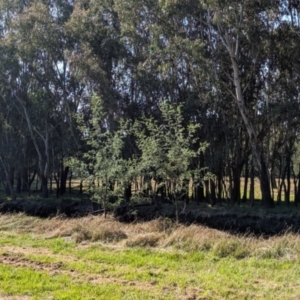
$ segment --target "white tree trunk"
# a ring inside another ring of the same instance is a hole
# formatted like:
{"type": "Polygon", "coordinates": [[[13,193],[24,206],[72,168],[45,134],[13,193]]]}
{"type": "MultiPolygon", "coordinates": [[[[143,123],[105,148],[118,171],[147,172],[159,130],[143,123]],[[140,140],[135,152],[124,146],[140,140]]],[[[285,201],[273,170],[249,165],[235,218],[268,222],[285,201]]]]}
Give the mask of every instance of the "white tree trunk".
{"type": "Polygon", "coordinates": [[[241,86],[241,81],[239,73],[239,69],[238,64],[235,58],[236,57],[231,57],[232,65],[234,73],[234,82],[236,95],[236,99],[238,107],[249,136],[250,142],[252,148],[252,152],[254,160],[254,162],[259,172],[261,172],[262,167],[261,164],[260,159],[260,155],[258,150],[257,139],[253,126],[248,116],[247,108],[246,108],[243,94],[241,86]]]}

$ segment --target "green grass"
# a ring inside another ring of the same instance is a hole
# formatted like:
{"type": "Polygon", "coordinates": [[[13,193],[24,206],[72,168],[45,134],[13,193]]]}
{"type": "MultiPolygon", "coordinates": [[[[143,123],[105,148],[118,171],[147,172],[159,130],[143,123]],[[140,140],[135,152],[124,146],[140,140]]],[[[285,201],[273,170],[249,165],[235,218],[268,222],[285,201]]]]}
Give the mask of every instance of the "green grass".
{"type": "Polygon", "coordinates": [[[27,299],[298,299],[300,283],[300,236],[291,233],[266,240],[261,238],[236,236],[194,225],[187,227],[174,225],[166,231],[162,220],[139,224],[121,224],[110,218],[106,220],[100,217],[90,217],[74,220],[49,219],[43,220],[22,215],[2,215],[0,219],[0,298],[9,296],[27,299]],[[107,229],[124,231],[127,237],[121,240],[85,240],[80,242],[75,238],[79,230],[98,230],[101,226],[101,233],[107,229]],[[142,246],[147,236],[158,241],[155,245],[149,242],[146,247],[142,246]],[[137,236],[143,236],[141,245],[138,244],[137,236]],[[136,244],[128,243],[133,239],[136,244]]]}

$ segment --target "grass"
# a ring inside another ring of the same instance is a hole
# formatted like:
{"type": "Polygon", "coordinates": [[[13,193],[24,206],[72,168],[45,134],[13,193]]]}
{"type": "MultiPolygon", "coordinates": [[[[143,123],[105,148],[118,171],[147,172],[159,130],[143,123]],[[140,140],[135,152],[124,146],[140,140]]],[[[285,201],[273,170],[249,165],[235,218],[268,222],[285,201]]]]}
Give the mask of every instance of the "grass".
{"type": "Polygon", "coordinates": [[[237,236],[200,226],[193,225],[189,226],[178,225],[162,219],[144,223],[122,224],[110,217],[106,218],[92,216],[76,219],[55,218],[51,219],[41,219],[20,215],[0,215],[0,299],[7,299],[221,299],[298,299],[300,280],[300,236],[290,233],[266,239],[249,236],[237,236]]]}

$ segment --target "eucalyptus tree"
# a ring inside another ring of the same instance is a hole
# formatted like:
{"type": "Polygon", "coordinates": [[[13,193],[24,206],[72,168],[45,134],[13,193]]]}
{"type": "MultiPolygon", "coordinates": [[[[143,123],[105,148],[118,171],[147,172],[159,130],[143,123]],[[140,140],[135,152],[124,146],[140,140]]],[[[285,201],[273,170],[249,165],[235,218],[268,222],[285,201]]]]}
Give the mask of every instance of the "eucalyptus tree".
{"type": "MultiPolygon", "coordinates": [[[[270,55],[270,59],[268,79],[269,84],[266,90],[268,98],[268,108],[273,118],[273,124],[270,126],[277,136],[277,140],[275,141],[273,166],[279,165],[280,175],[281,181],[279,187],[278,199],[280,200],[281,194],[281,188],[283,187],[285,191],[285,202],[290,203],[290,192],[292,165],[293,167],[292,157],[295,150],[295,146],[299,133],[299,105],[300,101],[299,94],[300,90],[299,63],[299,48],[300,42],[299,33],[299,22],[297,22],[297,6],[288,8],[293,10],[293,20],[288,21],[283,21],[274,29],[269,49],[270,55]]],[[[282,8],[284,17],[289,16],[290,12],[287,7],[283,6],[282,8]]]]}
{"type": "Polygon", "coordinates": [[[2,169],[5,175],[6,187],[6,192],[11,196],[12,200],[16,200],[16,195],[14,187],[14,176],[18,166],[21,162],[22,145],[21,130],[19,126],[23,126],[24,120],[18,121],[16,114],[14,112],[14,108],[9,103],[5,103],[7,105],[2,105],[3,103],[0,99],[1,106],[2,110],[0,116],[0,138],[1,142],[0,151],[0,169],[2,169]]]}
{"type": "MultiPolygon", "coordinates": [[[[113,8],[111,1],[101,0],[96,1],[76,1],[74,9],[65,29],[72,43],[72,47],[68,53],[68,57],[70,65],[70,70],[78,80],[84,84],[84,92],[82,99],[85,95],[87,101],[86,106],[88,109],[90,96],[94,94],[100,95],[104,102],[106,107],[110,112],[112,120],[115,112],[118,112],[118,101],[120,97],[117,87],[120,83],[121,70],[122,66],[121,60],[125,53],[120,40],[120,27],[117,15],[113,8]]],[[[84,108],[84,102],[81,107],[84,108]]]]}
{"type": "MultiPolygon", "coordinates": [[[[15,81],[11,85],[11,96],[19,113],[26,121],[29,134],[34,146],[38,159],[38,165],[39,175],[42,181],[42,193],[44,197],[48,197],[48,179],[50,170],[51,158],[51,144],[56,143],[54,133],[59,126],[61,132],[65,132],[65,128],[70,128],[71,132],[75,130],[72,121],[72,116],[79,104],[76,104],[76,92],[78,89],[68,70],[65,54],[67,41],[63,33],[63,23],[71,13],[65,9],[61,12],[59,2],[51,1],[51,3],[34,2],[12,19],[10,25],[10,31],[6,33],[4,37],[5,43],[9,45],[13,50],[14,56],[14,60],[18,65],[18,74],[15,81]],[[72,113],[70,110],[72,106],[76,106],[72,113]]],[[[68,136],[60,133],[60,140],[62,141],[63,136],[68,136]]],[[[69,11],[72,8],[68,6],[69,11]]]]}
{"type": "Polygon", "coordinates": [[[257,128],[251,106],[256,103],[251,104],[246,95],[250,88],[258,73],[264,66],[263,53],[264,39],[268,39],[269,29],[266,23],[265,16],[272,7],[273,2],[269,1],[259,4],[252,1],[225,1],[221,2],[209,1],[201,1],[201,3],[207,11],[206,18],[202,21],[208,25],[210,38],[206,42],[210,43],[212,51],[220,51],[219,44],[223,45],[228,57],[223,56],[222,59],[227,59],[230,63],[230,68],[226,72],[231,88],[230,92],[238,109],[240,117],[247,131],[249,140],[252,150],[252,155],[256,166],[259,171],[263,198],[263,203],[267,206],[272,206],[272,200],[270,190],[270,182],[266,160],[263,154],[264,153],[262,143],[259,139],[259,129],[257,128]],[[250,70],[247,75],[246,70],[250,70]]]}
{"type": "Polygon", "coordinates": [[[19,119],[15,109],[10,85],[13,84],[16,79],[16,74],[18,74],[18,65],[14,59],[14,50],[6,44],[4,38],[5,34],[9,31],[9,22],[15,11],[15,7],[10,3],[3,1],[0,7],[1,28],[0,63],[0,167],[4,175],[6,183],[6,192],[11,195],[12,199],[16,198],[14,187],[14,176],[18,165],[21,164],[20,158],[23,151],[22,144],[22,135],[24,135],[22,120],[19,119]]]}
{"type": "MultiPolygon", "coordinates": [[[[128,101],[128,110],[132,120],[137,119],[143,113],[148,117],[154,117],[158,122],[162,121],[161,117],[160,106],[162,99],[167,99],[174,104],[183,103],[183,116],[185,124],[197,120],[205,125],[205,117],[208,109],[207,104],[213,98],[209,95],[211,88],[207,74],[208,69],[203,57],[209,53],[198,38],[206,34],[196,18],[189,17],[188,12],[194,11],[195,15],[200,16],[201,8],[191,1],[178,6],[172,2],[147,0],[149,1],[116,1],[115,6],[120,19],[122,38],[129,54],[128,63],[128,80],[124,82],[128,101]]],[[[203,157],[194,157],[192,166],[203,165],[203,157]]],[[[197,129],[197,134],[201,139],[204,130],[197,129]]],[[[202,198],[201,185],[198,194],[202,198]]]]}

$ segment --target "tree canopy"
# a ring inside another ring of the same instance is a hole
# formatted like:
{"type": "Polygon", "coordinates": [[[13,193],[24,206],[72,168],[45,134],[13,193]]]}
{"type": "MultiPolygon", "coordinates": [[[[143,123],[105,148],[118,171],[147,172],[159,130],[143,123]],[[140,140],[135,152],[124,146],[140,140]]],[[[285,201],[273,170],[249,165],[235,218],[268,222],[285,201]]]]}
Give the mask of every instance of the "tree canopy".
{"type": "Polygon", "coordinates": [[[300,126],[300,1],[276,0],[255,1],[173,0],[58,0],[16,1],[0,0],[0,179],[6,191],[13,198],[22,191],[28,191],[36,173],[41,182],[41,194],[46,198],[52,191],[52,179],[56,181],[57,195],[65,193],[67,176],[72,172],[89,186],[88,190],[105,208],[122,201],[129,202],[134,198],[164,199],[171,201],[206,201],[214,205],[219,202],[236,203],[254,199],[254,177],[259,179],[263,206],[270,207],[283,200],[288,204],[293,198],[296,205],[300,200],[299,130],[300,126]]]}

